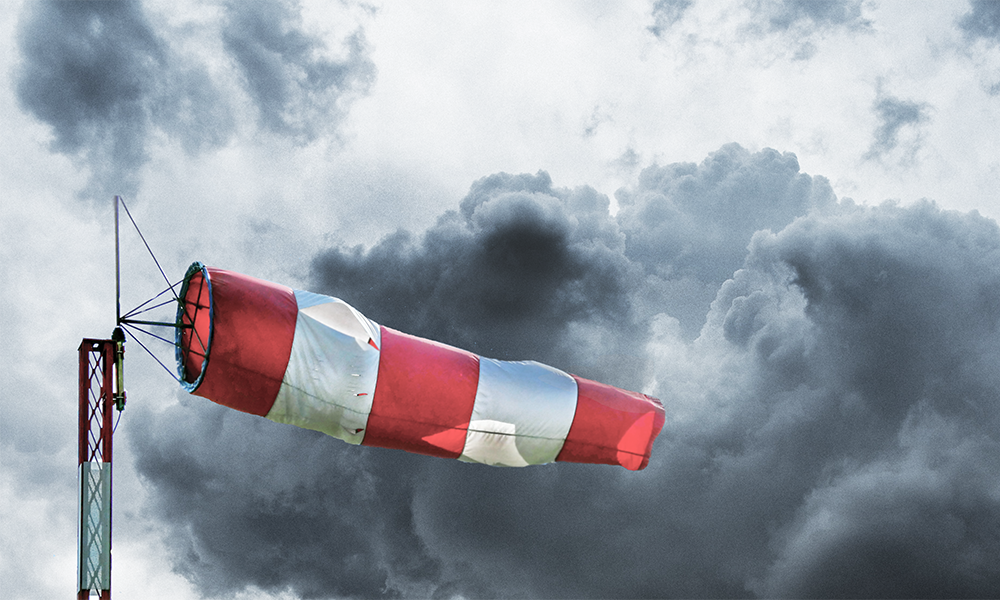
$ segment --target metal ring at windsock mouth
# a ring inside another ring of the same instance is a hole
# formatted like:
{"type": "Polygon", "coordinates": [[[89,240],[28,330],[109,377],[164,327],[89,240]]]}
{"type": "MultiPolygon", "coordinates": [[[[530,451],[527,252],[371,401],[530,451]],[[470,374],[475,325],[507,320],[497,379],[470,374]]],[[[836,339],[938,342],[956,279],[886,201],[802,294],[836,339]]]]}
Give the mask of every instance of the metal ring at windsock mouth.
{"type": "Polygon", "coordinates": [[[178,299],[178,307],[176,319],[175,341],[177,366],[180,384],[189,392],[194,392],[202,382],[208,365],[212,343],[213,323],[214,319],[211,280],[206,266],[199,262],[194,262],[186,272],[178,299]]]}

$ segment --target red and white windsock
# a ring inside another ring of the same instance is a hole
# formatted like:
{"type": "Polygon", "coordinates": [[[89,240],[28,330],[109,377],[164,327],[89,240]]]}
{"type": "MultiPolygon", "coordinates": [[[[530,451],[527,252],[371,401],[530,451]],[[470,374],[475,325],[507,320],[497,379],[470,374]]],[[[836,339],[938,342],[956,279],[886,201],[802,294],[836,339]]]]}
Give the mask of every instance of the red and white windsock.
{"type": "Polygon", "coordinates": [[[177,318],[178,366],[181,382],[188,391],[234,409],[305,428],[321,431],[350,443],[383,447],[498,466],[522,466],[560,461],[619,465],[635,471],[647,466],[653,442],[664,424],[664,409],[657,399],[577,377],[540,363],[495,360],[378,325],[340,299],[297,290],[195,262],[185,275],[177,318]]]}

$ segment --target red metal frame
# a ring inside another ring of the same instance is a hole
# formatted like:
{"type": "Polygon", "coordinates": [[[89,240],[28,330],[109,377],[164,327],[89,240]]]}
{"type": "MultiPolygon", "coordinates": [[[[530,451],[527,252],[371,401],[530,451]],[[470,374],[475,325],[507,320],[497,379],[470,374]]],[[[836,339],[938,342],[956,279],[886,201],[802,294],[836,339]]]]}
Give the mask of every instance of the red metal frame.
{"type": "MultiPolygon", "coordinates": [[[[113,427],[115,342],[111,340],[84,339],[79,348],[79,449],[78,466],[86,462],[104,462],[109,469],[112,461],[112,437],[113,427]]],[[[111,596],[109,576],[108,589],[99,590],[101,600],[110,600],[111,596]]],[[[78,600],[90,598],[91,589],[78,590],[78,600]]],[[[108,560],[110,574],[110,556],[108,560]]],[[[110,549],[110,534],[108,544],[110,549]]]]}

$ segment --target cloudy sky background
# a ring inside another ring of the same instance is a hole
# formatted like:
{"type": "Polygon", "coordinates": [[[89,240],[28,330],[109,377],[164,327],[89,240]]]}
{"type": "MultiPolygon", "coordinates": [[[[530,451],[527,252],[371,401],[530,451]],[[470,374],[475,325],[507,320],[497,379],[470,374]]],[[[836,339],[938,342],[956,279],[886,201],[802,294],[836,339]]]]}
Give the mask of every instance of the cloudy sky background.
{"type": "MultiPolygon", "coordinates": [[[[377,322],[499,358],[540,360],[580,375],[656,395],[669,417],[646,471],[568,464],[507,471],[362,447],[237,413],[187,395],[133,342],[128,347],[129,402],[115,437],[114,589],[118,597],[177,598],[489,597],[996,596],[1000,591],[1000,330],[1000,4],[984,2],[643,1],[608,3],[149,2],[6,2],[0,10],[0,117],[6,137],[0,155],[0,360],[0,580],[13,583],[14,598],[45,599],[73,593],[76,556],[76,349],[82,337],[105,337],[114,325],[112,195],[122,194],[167,273],[175,281],[194,260],[346,299],[377,322]]],[[[163,290],[163,281],[136,234],[123,228],[124,309],[163,290]]]]}

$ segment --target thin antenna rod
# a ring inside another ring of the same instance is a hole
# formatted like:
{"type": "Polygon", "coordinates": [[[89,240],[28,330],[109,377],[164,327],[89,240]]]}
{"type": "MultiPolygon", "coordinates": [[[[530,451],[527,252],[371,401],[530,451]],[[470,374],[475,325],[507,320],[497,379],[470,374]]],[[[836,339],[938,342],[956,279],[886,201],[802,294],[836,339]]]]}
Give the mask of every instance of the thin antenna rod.
{"type": "Polygon", "coordinates": [[[119,240],[119,210],[120,196],[116,195],[114,198],[115,203],[114,207],[115,225],[115,252],[116,274],[116,325],[121,325],[120,294],[120,263],[119,240]]]}

